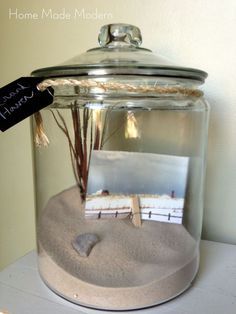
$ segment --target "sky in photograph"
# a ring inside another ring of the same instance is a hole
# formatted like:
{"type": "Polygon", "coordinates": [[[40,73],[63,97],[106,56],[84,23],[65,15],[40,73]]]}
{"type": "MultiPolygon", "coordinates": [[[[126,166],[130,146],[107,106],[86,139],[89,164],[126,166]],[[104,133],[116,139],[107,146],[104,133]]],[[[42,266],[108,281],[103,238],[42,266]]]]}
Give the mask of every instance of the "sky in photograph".
{"type": "Polygon", "coordinates": [[[93,151],[89,171],[88,190],[88,194],[92,194],[100,190],[107,190],[111,193],[134,194],[170,194],[174,189],[176,197],[184,197],[186,185],[188,166],[188,157],[182,157],[156,154],[131,152],[111,151],[93,151]]]}

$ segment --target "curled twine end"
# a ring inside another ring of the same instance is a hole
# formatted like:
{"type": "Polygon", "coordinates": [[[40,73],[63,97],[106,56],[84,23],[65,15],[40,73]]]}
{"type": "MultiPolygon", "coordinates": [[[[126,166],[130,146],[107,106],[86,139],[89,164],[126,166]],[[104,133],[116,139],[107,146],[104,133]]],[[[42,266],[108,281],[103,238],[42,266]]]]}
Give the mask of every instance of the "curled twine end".
{"type": "Polygon", "coordinates": [[[37,147],[47,147],[49,144],[49,140],[44,130],[43,125],[43,121],[42,116],[40,112],[38,112],[34,114],[34,118],[36,123],[35,136],[35,142],[37,147]]]}

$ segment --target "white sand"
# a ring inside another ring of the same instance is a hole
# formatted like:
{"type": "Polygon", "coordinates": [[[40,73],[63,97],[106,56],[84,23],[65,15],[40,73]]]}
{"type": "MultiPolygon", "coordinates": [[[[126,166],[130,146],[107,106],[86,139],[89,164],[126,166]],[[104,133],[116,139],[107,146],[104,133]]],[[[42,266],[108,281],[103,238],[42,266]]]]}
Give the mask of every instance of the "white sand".
{"type": "Polygon", "coordinates": [[[136,228],[130,220],[84,220],[84,212],[80,202],[79,193],[76,188],[72,188],[59,194],[51,199],[39,218],[37,230],[38,234],[39,264],[40,272],[45,282],[57,293],[74,302],[97,308],[118,310],[139,308],[161,303],[179,294],[189,286],[195,275],[198,267],[198,246],[196,242],[182,225],[148,221],[143,221],[141,228],[136,228]],[[92,250],[88,258],[79,256],[77,252],[72,248],[71,242],[77,235],[86,232],[96,233],[101,240],[92,250]]]}

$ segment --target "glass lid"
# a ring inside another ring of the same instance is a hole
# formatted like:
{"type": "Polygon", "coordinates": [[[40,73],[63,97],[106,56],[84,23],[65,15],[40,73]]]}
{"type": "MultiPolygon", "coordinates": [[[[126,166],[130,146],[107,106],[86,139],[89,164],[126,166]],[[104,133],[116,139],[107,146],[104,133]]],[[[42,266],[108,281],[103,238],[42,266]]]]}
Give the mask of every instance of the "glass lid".
{"type": "Polygon", "coordinates": [[[197,69],[174,66],[167,63],[166,60],[153,54],[151,50],[140,47],[142,40],[141,32],[138,27],[127,24],[110,24],[102,27],[99,34],[98,39],[100,47],[94,48],[69,60],[61,65],[38,69],[32,72],[32,76],[39,76],[47,78],[58,77],[91,76],[121,75],[138,75],[167,77],[171,77],[195,80],[202,84],[207,76],[206,72],[197,69]]]}

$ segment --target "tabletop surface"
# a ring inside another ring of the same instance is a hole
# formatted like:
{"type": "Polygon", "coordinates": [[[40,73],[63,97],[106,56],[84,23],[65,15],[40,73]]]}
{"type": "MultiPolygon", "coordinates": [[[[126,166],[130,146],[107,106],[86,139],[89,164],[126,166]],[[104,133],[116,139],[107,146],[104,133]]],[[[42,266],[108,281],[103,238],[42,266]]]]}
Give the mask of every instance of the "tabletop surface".
{"type": "MultiPolygon", "coordinates": [[[[121,312],[119,313],[142,314],[207,314],[236,314],[236,245],[226,244],[208,241],[201,241],[201,256],[200,269],[198,274],[190,289],[178,297],[164,304],[154,307],[137,311],[121,312]]],[[[81,307],[67,301],[53,293],[50,289],[47,288],[40,278],[37,269],[37,261],[36,252],[32,251],[3,270],[0,274],[0,314],[89,314],[114,313],[116,312],[94,310],[81,307]]]]}

